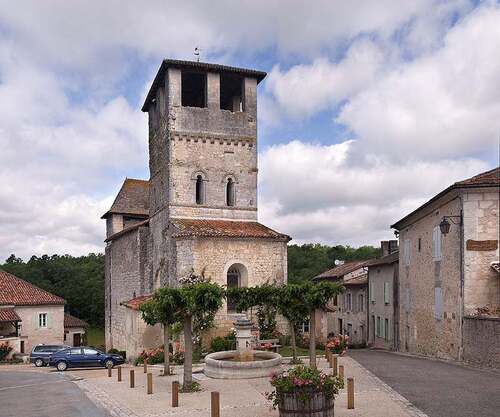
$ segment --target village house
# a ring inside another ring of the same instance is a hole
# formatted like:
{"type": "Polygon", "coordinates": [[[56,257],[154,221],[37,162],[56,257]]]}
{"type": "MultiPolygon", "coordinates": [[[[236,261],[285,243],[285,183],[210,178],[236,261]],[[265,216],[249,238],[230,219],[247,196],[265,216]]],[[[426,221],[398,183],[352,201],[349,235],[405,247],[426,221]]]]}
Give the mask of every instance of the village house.
{"type": "Polygon", "coordinates": [[[399,259],[397,240],[381,242],[382,257],[371,261],[368,265],[368,321],[369,325],[368,344],[371,347],[383,349],[394,350],[398,350],[399,318],[399,288],[398,279],[399,269],[398,265],[399,259]]]}
{"type": "Polygon", "coordinates": [[[33,347],[39,344],[53,344],[80,345],[87,325],[84,321],[64,313],[65,300],[39,288],[30,283],[0,269],[0,343],[8,343],[13,349],[10,355],[17,354],[21,355],[30,353],[33,347]]]}
{"type": "Polygon", "coordinates": [[[318,311],[316,318],[317,328],[316,332],[319,336],[319,340],[324,342],[329,336],[341,334],[349,336],[351,345],[363,346],[367,344],[368,327],[367,312],[368,280],[367,267],[370,261],[353,261],[351,262],[346,262],[320,274],[312,279],[316,281],[325,280],[336,282],[342,282],[345,287],[345,293],[336,296],[328,306],[327,311],[318,311]]]}
{"type": "Polygon", "coordinates": [[[399,267],[400,328],[399,347],[401,351],[441,358],[466,361],[483,365],[500,367],[500,321],[498,314],[500,303],[500,276],[494,265],[498,265],[500,168],[496,168],[468,179],[453,184],[392,226],[399,234],[400,248],[399,267]]]}
{"type": "MultiPolygon", "coordinates": [[[[192,274],[203,275],[216,283],[230,287],[259,285],[268,282],[282,284],[287,282],[287,243],[290,238],[259,223],[257,217],[257,86],[267,75],[263,72],[214,64],[165,59],[162,63],[142,107],[149,117],[149,180],[126,179],[111,208],[103,216],[107,223],[105,282],[105,334],[107,347],[126,351],[129,358],[136,356],[144,349],[161,345],[161,326],[146,327],[140,316],[139,305],[159,287],[179,285],[179,280],[192,274]]],[[[226,335],[236,316],[235,304],[229,299],[216,316],[216,334],[226,335]]]]}

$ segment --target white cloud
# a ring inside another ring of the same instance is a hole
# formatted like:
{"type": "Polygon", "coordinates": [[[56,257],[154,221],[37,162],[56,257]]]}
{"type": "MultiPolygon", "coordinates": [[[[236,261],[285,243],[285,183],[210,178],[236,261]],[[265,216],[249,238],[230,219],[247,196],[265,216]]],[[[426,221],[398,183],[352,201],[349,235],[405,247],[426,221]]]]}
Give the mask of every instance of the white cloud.
{"type": "Polygon", "coordinates": [[[321,145],[294,141],[289,143],[271,147],[260,156],[260,219],[265,223],[296,238],[298,242],[317,241],[330,243],[375,244],[381,239],[391,236],[389,226],[449,185],[488,169],[488,165],[481,160],[465,158],[457,160],[443,160],[436,162],[419,162],[391,163],[385,158],[368,155],[353,159],[351,154],[356,151],[353,141],[334,145],[321,145]]]}

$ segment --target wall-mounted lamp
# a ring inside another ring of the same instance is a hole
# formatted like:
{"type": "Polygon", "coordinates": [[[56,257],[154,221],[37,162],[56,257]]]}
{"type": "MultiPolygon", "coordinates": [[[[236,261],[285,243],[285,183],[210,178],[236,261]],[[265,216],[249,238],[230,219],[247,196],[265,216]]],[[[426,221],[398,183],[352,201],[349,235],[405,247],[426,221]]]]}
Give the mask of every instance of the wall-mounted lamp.
{"type": "Polygon", "coordinates": [[[441,233],[444,235],[448,234],[450,230],[451,226],[450,221],[447,220],[449,219],[454,224],[462,225],[462,217],[461,215],[459,216],[444,216],[441,221],[439,225],[441,233]],[[455,219],[459,219],[457,221],[453,220],[455,219]]]}

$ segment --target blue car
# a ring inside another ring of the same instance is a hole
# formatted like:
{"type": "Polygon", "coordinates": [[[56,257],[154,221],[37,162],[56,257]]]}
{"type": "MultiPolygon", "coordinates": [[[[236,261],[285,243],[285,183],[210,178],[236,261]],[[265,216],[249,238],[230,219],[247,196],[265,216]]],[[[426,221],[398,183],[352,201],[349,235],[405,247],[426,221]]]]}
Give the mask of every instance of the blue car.
{"type": "Polygon", "coordinates": [[[92,347],[87,347],[83,346],[66,349],[56,352],[50,357],[49,364],[51,366],[55,366],[58,371],[64,371],[68,368],[97,367],[113,367],[124,363],[124,358],[117,354],[109,354],[92,347]]]}

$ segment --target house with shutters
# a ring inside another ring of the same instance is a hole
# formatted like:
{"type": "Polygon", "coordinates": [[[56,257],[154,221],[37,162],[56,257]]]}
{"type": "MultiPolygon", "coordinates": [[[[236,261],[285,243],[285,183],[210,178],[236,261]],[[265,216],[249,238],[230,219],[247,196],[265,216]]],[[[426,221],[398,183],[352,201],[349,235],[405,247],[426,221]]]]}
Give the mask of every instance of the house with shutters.
{"type": "Polygon", "coordinates": [[[79,345],[82,341],[87,323],[64,312],[65,300],[5,271],[0,270],[0,343],[6,343],[13,348],[11,355],[16,354],[21,355],[30,353],[33,347],[39,344],[54,344],[79,345]]]}
{"type": "Polygon", "coordinates": [[[499,249],[499,217],[500,167],[490,170],[451,185],[392,226],[399,235],[400,250],[399,255],[399,294],[400,306],[399,329],[399,351],[453,360],[461,360],[481,365],[500,367],[500,276],[498,271],[499,249]]]}

